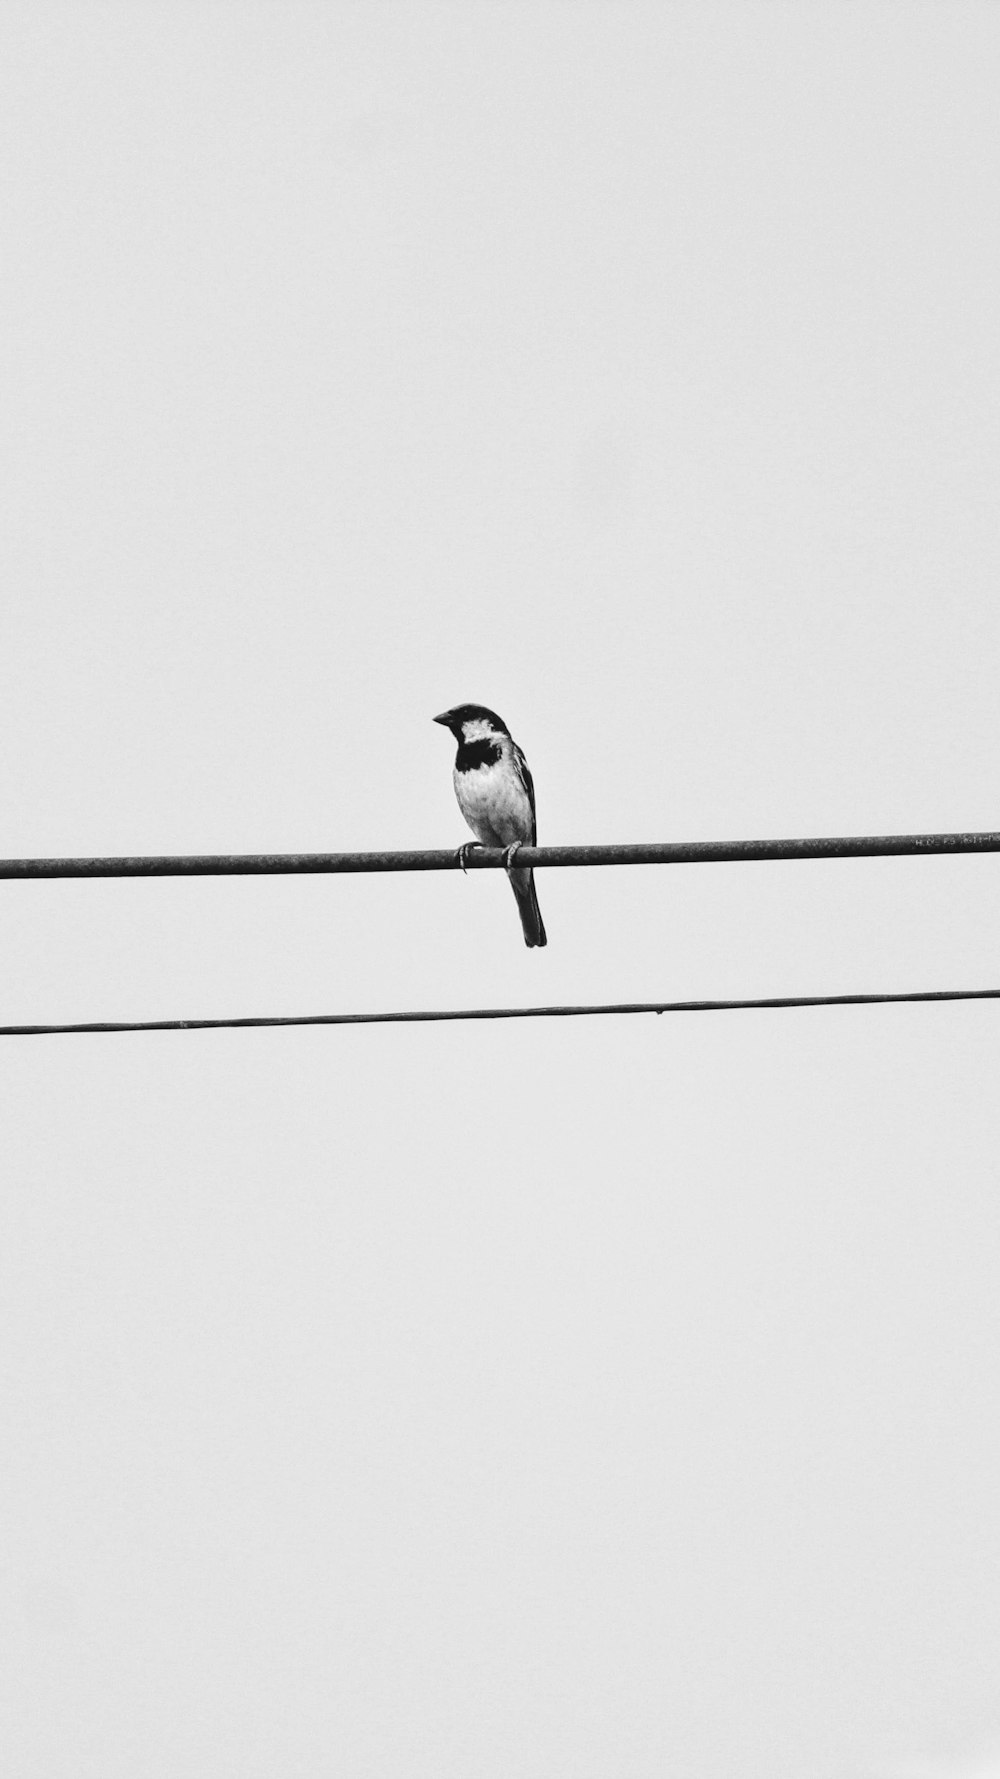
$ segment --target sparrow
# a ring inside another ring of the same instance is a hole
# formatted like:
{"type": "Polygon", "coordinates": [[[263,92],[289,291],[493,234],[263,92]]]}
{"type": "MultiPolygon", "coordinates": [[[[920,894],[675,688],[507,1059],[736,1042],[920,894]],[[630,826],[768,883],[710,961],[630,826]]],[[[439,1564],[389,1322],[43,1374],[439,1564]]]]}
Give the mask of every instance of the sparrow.
{"type": "Polygon", "coordinates": [[[517,904],[527,947],[545,947],[547,940],[530,869],[515,869],[512,862],[520,845],[536,846],[536,813],[533,780],[524,756],[500,717],[487,707],[466,703],[445,711],[432,720],[450,729],[458,745],[453,778],[459,809],[478,840],[461,847],[458,855],[463,867],[467,851],[475,844],[506,849],[505,864],[517,904]]]}

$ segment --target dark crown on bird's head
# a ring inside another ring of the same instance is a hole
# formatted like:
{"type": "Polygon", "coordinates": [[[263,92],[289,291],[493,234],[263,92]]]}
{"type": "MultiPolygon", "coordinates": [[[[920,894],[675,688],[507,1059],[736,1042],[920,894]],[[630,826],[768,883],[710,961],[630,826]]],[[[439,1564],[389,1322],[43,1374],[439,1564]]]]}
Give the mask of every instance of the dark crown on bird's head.
{"type": "Polygon", "coordinates": [[[461,742],[464,736],[466,724],[488,725],[491,730],[498,734],[509,736],[509,732],[503,720],[493,711],[486,707],[472,703],[465,703],[447,710],[435,717],[433,721],[449,728],[457,740],[461,742]]]}

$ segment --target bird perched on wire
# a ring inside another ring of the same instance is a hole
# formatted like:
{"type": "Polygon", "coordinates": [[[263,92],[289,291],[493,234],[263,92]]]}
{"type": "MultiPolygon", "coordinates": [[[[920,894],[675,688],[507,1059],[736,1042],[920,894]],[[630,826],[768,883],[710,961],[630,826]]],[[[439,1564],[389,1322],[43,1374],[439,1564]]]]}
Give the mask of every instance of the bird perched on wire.
{"type": "MultiPolygon", "coordinates": [[[[479,704],[461,704],[438,715],[432,720],[450,729],[458,744],[453,776],[457,802],[466,821],[482,846],[506,848],[505,864],[518,907],[526,946],[543,947],[547,942],[531,869],[517,869],[512,862],[520,845],[536,845],[535,788],[524,756],[498,714],[479,704]]],[[[458,849],[464,870],[465,857],[473,842],[458,849]]]]}

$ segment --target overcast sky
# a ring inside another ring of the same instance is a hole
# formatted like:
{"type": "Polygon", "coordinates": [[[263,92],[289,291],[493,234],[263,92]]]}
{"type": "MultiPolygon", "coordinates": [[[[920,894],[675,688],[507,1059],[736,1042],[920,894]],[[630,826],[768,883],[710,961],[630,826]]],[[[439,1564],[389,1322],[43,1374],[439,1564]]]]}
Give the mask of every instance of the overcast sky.
{"type": "MultiPolygon", "coordinates": [[[[1000,8],[989,4],[713,3],[7,2],[0,13],[0,852],[12,855],[442,847],[468,838],[451,792],[452,741],[431,716],[464,699],[499,709],[532,763],[543,844],[1000,828],[997,667],[1000,638],[1000,8]]],[[[0,1766],[18,1779],[471,1779],[984,1779],[1000,1766],[999,1009],[988,1003],[631,1019],[0,1040],[3,1123],[0,1246],[0,1766]]],[[[994,986],[1000,984],[1000,857],[539,872],[548,949],[526,951],[508,886],[495,874],[0,885],[0,1024],[994,986]]]]}

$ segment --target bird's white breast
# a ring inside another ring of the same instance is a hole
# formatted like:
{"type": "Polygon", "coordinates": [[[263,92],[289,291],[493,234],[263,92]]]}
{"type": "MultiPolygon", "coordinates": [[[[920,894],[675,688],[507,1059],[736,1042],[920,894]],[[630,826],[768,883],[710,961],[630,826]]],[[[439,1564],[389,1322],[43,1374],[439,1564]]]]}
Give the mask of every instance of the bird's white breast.
{"type": "Polygon", "coordinates": [[[530,842],[532,826],[530,802],[521,780],[509,761],[504,758],[494,764],[484,765],[467,772],[454,771],[455,792],[462,814],[475,835],[484,845],[509,845],[518,840],[530,842]]]}

